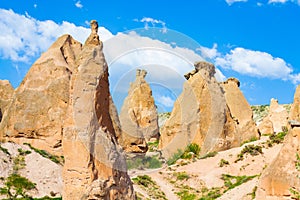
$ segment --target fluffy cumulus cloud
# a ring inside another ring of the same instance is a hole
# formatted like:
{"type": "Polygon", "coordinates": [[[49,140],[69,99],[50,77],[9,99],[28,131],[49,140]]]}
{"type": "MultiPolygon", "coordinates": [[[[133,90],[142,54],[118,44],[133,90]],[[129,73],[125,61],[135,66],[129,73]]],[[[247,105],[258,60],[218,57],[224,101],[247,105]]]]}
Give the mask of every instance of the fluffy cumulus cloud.
{"type": "Polygon", "coordinates": [[[232,5],[233,3],[240,2],[246,2],[249,0],[225,0],[228,5],[232,5]]]}
{"type": "Polygon", "coordinates": [[[198,52],[199,50],[201,54],[204,58],[213,59],[218,56],[220,55],[220,54],[217,49],[217,45],[215,42],[212,48],[204,47],[202,46],[196,49],[198,52]]]}
{"type": "MultiPolygon", "coordinates": [[[[90,32],[89,28],[82,27],[65,21],[60,24],[56,23],[52,20],[40,21],[31,17],[27,13],[23,15],[18,14],[11,10],[0,9],[0,57],[14,61],[19,62],[27,62],[31,58],[36,56],[47,49],[58,37],[64,34],[71,34],[73,37],[83,43],[88,36],[90,32]]],[[[99,27],[99,33],[101,40],[107,40],[113,36],[108,30],[103,27],[99,27]]]]}
{"type": "Polygon", "coordinates": [[[238,47],[228,52],[225,56],[217,57],[215,60],[216,65],[221,67],[225,69],[230,69],[242,74],[255,77],[264,77],[274,79],[290,80],[295,83],[299,78],[300,75],[293,74],[293,70],[289,64],[285,62],[282,58],[277,58],[268,53],[259,51],[255,51],[238,47]]]}

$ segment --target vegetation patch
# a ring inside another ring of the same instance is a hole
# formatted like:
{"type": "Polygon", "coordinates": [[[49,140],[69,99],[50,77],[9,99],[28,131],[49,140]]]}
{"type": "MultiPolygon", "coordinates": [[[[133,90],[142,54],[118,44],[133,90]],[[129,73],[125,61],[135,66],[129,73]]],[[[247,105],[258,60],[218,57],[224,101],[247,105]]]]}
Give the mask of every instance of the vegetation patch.
{"type": "Polygon", "coordinates": [[[162,166],[162,162],[156,157],[151,157],[147,156],[142,158],[138,157],[130,159],[127,159],[127,165],[128,169],[141,169],[141,170],[146,168],[148,169],[152,169],[161,168],[162,166]]]}
{"type": "Polygon", "coordinates": [[[226,159],[221,159],[219,163],[219,167],[223,167],[224,166],[229,165],[229,161],[225,160],[226,159]]]}
{"type": "MultiPolygon", "coordinates": [[[[295,199],[300,200],[300,190],[295,187],[291,187],[293,188],[290,188],[290,191],[292,195],[292,198],[295,199]]],[[[296,161],[295,166],[298,172],[300,172],[300,157],[298,153],[296,155],[296,161]]],[[[300,179],[300,176],[296,177],[300,179]]]]}
{"type": "Polygon", "coordinates": [[[201,157],[200,159],[206,159],[207,158],[216,156],[218,153],[219,152],[213,151],[215,152],[210,152],[201,157]]]}
{"type": "Polygon", "coordinates": [[[185,189],[181,190],[182,191],[176,193],[180,198],[182,200],[196,200],[197,198],[196,194],[190,193],[190,191],[186,189],[185,189]]]}
{"type": "Polygon", "coordinates": [[[157,141],[153,142],[149,142],[147,143],[148,149],[149,152],[153,152],[157,151],[159,143],[158,139],[157,141]]]}
{"type": "Polygon", "coordinates": [[[182,180],[186,180],[190,178],[190,177],[185,171],[183,172],[178,172],[173,174],[176,176],[176,179],[182,181],[182,180]]]}
{"type": "Polygon", "coordinates": [[[240,153],[240,154],[237,155],[237,160],[235,160],[235,163],[239,161],[242,161],[244,159],[244,155],[246,154],[250,154],[251,156],[255,156],[261,154],[263,154],[262,149],[262,147],[258,145],[248,145],[244,147],[240,153]]]}
{"type": "Polygon", "coordinates": [[[167,164],[170,165],[171,165],[175,164],[178,159],[180,159],[183,154],[183,151],[179,149],[178,149],[176,153],[175,154],[174,153],[172,157],[167,160],[167,164]]]}
{"type": "Polygon", "coordinates": [[[269,136],[269,140],[266,142],[268,147],[272,147],[274,144],[278,144],[282,143],[286,135],[287,135],[287,131],[283,131],[285,132],[280,132],[276,134],[273,134],[269,136]]]}
{"type": "Polygon", "coordinates": [[[7,151],[9,150],[5,148],[0,145],[0,150],[4,153],[8,155],[10,155],[9,151],[7,151]]]}
{"type": "Polygon", "coordinates": [[[250,138],[250,139],[243,142],[242,142],[241,146],[247,143],[253,142],[258,140],[258,138],[254,136],[250,138]]]}
{"type": "Polygon", "coordinates": [[[30,181],[26,178],[21,176],[18,174],[13,173],[8,177],[7,178],[4,184],[4,187],[0,188],[0,194],[2,195],[6,195],[6,196],[8,200],[15,199],[19,199],[21,196],[22,198],[20,199],[32,199],[27,194],[27,192],[35,188],[35,184],[30,181]]]}
{"type": "Polygon", "coordinates": [[[224,180],[224,184],[225,188],[224,193],[248,181],[253,179],[253,178],[257,177],[257,175],[251,176],[234,176],[227,174],[222,174],[222,178],[220,179],[224,180]]]}
{"type": "Polygon", "coordinates": [[[23,144],[28,146],[37,153],[46,158],[49,159],[55,163],[63,165],[64,161],[64,158],[62,157],[56,156],[51,154],[44,150],[42,150],[35,148],[28,143],[23,143],[23,144]]]}
{"type": "Polygon", "coordinates": [[[150,176],[146,175],[142,175],[140,176],[135,177],[137,178],[132,178],[132,181],[136,184],[143,188],[147,193],[150,197],[152,199],[162,199],[167,200],[167,199],[163,191],[162,192],[160,188],[156,183],[156,182],[152,180],[150,176]]]}

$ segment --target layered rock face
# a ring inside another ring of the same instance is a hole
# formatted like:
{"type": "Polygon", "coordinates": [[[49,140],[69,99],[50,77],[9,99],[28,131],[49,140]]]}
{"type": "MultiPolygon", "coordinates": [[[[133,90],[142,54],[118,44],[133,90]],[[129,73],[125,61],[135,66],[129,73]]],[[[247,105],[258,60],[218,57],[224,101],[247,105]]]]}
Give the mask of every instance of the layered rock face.
{"type": "Polygon", "coordinates": [[[120,119],[122,130],[122,134],[120,142],[121,144],[127,152],[147,152],[147,146],[146,142],[153,138],[158,138],[159,136],[158,117],[156,107],[152,95],[152,91],[148,83],[144,79],[147,73],[145,70],[137,69],[135,82],[131,83],[128,95],[125,99],[120,113],[120,119]]]}
{"type": "MultiPolygon", "coordinates": [[[[71,99],[68,105],[68,118],[64,125],[63,136],[63,148],[65,161],[63,177],[64,181],[63,199],[69,200],[84,199],[135,199],[132,184],[127,174],[127,169],[125,159],[121,149],[117,143],[113,122],[110,114],[111,104],[112,102],[109,90],[108,75],[107,65],[102,50],[101,40],[97,42],[97,31],[93,30],[91,35],[87,40],[79,56],[78,65],[78,72],[72,77],[71,88],[71,99]]],[[[97,23],[92,20],[92,29],[93,23],[97,23]]]]}
{"type": "Polygon", "coordinates": [[[0,126],[0,136],[21,144],[25,142],[31,143],[34,147],[46,150],[52,153],[62,155],[61,142],[63,126],[63,122],[66,114],[66,110],[68,106],[70,93],[69,92],[71,75],[76,69],[76,60],[81,50],[81,44],[68,35],[64,35],[57,40],[33,65],[20,85],[16,90],[10,106],[7,110],[7,115],[3,116],[2,122],[0,126]]]}
{"type": "Polygon", "coordinates": [[[267,168],[262,175],[259,184],[257,192],[257,200],[270,199],[283,199],[287,196],[292,196],[290,189],[293,189],[300,193],[300,169],[297,169],[296,164],[300,160],[297,160],[297,154],[300,155],[300,115],[299,108],[300,90],[298,85],[296,92],[294,96],[294,102],[291,109],[291,115],[289,121],[290,123],[289,128],[289,132],[285,138],[283,146],[278,155],[274,160],[267,168]]]}
{"type": "MultiPolygon", "coordinates": [[[[244,131],[249,124],[250,128],[254,122],[248,122],[247,120],[252,121],[250,113],[244,114],[239,112],[239,108],[234,106],[235,100],[231,95],[242,96],[237,92],[238,88],[236,83],[229,81],[223,84],[226,91],[225,94],[222,87],[216,80],[214,76],[215,72],[215,68],[212,64],[204,62],[199,62],[195,64],[195,70],[185,76],[188,80],[184,85],[183,91],[176,101],[170,117],[162,128],[159,146],[162,151],[164,157],[168,158],[178,151],[178,149],[184,149],[188,144],[193,143],[200,145],[202,154],[213,151],[218,151],[227,149],[235,146],[239,146],[242,141],[258,135],[257,131],[251,132],[245,134],[239,131],[244,131]],[[233,120],[230,108],[235,118],[233,120]],[[233,83],[233,89],[229,89],[233,83]],[[228,99],[230,107],[227,104],[228,99]],[[242,124],[237,125],[238,122],[242,124]]],[[[244,102],[240,105],[247,108],[247,104],[244,102]]]]}
{"type": "Polygon", "coordinates": [[[239,90],[240,82],[235,78],[229,78],[229,79],[221,84],[222,87],[225,93],[225,97],[230,113],[231,116],[235,122],[236,127],[236,131],[235,140],[233,143],[234,147],[240,144],[244,141],[251,139],[251,137],[255,137],[257,138],[259,137],[258,132],[258,130],[254,121],[253,120],[253,113],[250,105],[247,101],[240,89],[239,90]]]}
{"type": "Polygon", "coordinates": [[[9,81],[5,80],[0,80],[0,124],[1,122],[3,117],[7,112],[5,111],[7,111],[10,104],[11,103],[14,92],[14,90],[12,86],[9,81]]]}
{"type": "Polygon", "coordinates": [[[287,125],[289,115],[287,111],[284,107],[283,105],[279,105],[277,99],[273,99],[272,97],[270,104],[270,107],[268,115],[263,119],[262,123],[258,126],[260,131],[262,134],[277,133],[282,131],[282,127],[288,126],[287,125]],[[272,130],[273,127],[273,132],[272,130]],[[271,125],[272,123],[272,127],[271,125]]]}

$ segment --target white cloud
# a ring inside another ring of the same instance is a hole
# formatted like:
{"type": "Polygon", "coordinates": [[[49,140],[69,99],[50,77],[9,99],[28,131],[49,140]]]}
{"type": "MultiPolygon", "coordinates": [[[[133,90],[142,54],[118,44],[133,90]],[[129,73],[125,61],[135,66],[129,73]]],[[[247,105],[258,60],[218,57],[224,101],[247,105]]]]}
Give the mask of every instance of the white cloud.
{"type": "Polygon", "coordinates": [[[249,0],[225,0],[228,5],[232,5],[233,3],[240,2],[246,2],[249,0]]]}
{"type": "MultiPolygon", "coordinates": [[[[73,24],[65,21],[60,24],[58,24],[51,20],[40,21],[31,17],[27,14],[23,15],[18,14],[11,10],[0,9],[0,57],[14,61],[28,62],[31,58],[36,56],[47,49],[58,37],[64,34],[71,34],[73,37],[83,43],[90,33],[90,29],[73,24]]],[[[114,36],[108,30],[103,27],[99,27],[99,34],[102,41],[106,40],[114,36]]]]}
{"type": "Polygon", "coordinates": [[[269,0],[268,3],[269,4],[274,4],[279,3],[283,4],[289,2],[295,3],[299,5],[300,5],[300,0],[269,0]]]}
{"type": "Polygon", "coordinates": [[[81,1],[77,1],[75,4],[76,7],[79,8],[83,8],[83,4],[82,6],[81,1]]]}
{"type": "Polygon", "coordinates": [[[282,58],[277,58],[268,53],[259,51],[255,51],[238,47],[237,47],[224,56],[223,57],[219,57],[215,59],[215,64],[225,69],[230,69],[242,74],[255,77],[264,77],[274,79],[290,80],[295,83],[300,80],[300,75],[296,75],[292,74],[293,70],[290,65],[285,62],[282,58]]]}
{"type": "Polygon", "coordinates": [[[156,101],[160,104],[161,104],[166,107],[173,107],[174,102],[176,101],[171,98],[172,97],[166,96],[158,96],[156,99],[156,101]]]}
{"type": "Polygon", "coordinates": [[[33,8],[37,8],[37,4],[32,5],[35,7],[33,8]]]}
{"type": "Polygon", "coordinates": [[[220,55],[220,54],[217,49],[217,45],[215,42],[212,48],[209,48],[201,46],[200,48],[196,49],[196,50],[200,51],[202,56],[205,58],[212,59],[220,55]]]}
{"type": "Polygon", "coordinates": [[[156,25],[160,26],[162,28],[162,32],[164,33],[168,32],[167,31],[166,23],[164,21],[155,19],[148,17],[143,17],[145,18],[140,19],[142,20],[134,19],[134,21],[139,22],[141,22],[145,24],[144,27],[147,31],[149,28],[150,23],[151,25],[151,27],[156,27],[156,25]]]}

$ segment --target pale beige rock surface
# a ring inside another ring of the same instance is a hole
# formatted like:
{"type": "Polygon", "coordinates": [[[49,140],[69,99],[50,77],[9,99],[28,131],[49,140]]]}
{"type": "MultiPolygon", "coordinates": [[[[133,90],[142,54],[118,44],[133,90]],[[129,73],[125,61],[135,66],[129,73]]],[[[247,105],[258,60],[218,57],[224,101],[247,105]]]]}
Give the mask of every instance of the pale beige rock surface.
{"type": "MultiPolygon", "coordinates": [[[[283,127],[286,127],[287,125],[289,115],[287,111],[284,107],[283,105],[278,104],[278,100],[272,98],[270,102],[270,106],[268,115],[266,116],[266,120],[264,118],[263,122],[269,120],[272,122],[274,131],[276,133],[281,132],[283,127]]],[[[260,126],[263,130],[264,126],[269,126],[268,123],[266,124],[263,123],[264,124],[260,125],[260,126]]],[[[262,130],[261,133],[263,133],[262,130]]],[[[271,133],[270,131],[269,133],[271,133]]]]}
{"type": "Polygon", "coordinates": [[[235,78],[229,78],[229,79],[221,84],[222,88],[224,89],[226,102],[228,106],[230,113],[231,117],[232,117],[236,124],[236,132],[234,144],[237,145],[241,144],[244,141],[249,140],[253,138],[259,138],[258,130],[255,123],[253,119],[253,115],[252,110],[249,103],[247,101],[240,89],[239,90],[240,82],[235,78]]]}
{"type": "Polygon", "coordinates": [[[155,103],[152,95],[152,91],[149,85],[145,79],[147,72],[144,70],[137,69],[136,74],[136,80],[131,84],[128,92],[128,96],[125,98],[120,114],[120,120],[122,129],[122,133],[121,140],[119,140],[121,144],[127,152],[143,152],[147,151],[147,142],[152,138],[159,138],[158,116],[155,103]]]}
{"type": "MultiPolygon", "coordinates": [[[[7,112],[8,107],[12,100],[14,92],[14,90],[12,86],[9,81],[5,80],[0,80],[0,124],[1,122],[3,117],[7,112]]],[[[0,136],[1,138],[1,134],[0,132],[0,136]]]]}
{"type": "Polygon", "coordinates": [[[178,98],[175,103],[170,117],[162,128],[159,146],[162,151],[164,157],[168,158],[177,152],[178,149],[184,149],[190,143],[197,143],[201,148],[201,155],[205,154],[209,152],[223,150],[240,145],[242,141],[249,139],[252,137],[258,137],[258,133],[254,125],[252,118],[252,113],[249,104],[243,99],[236,105],[235,97],[239,98],[243,98],[236,82],[230,80],[223,84],[226,92],[216,80],[214,76],[215,72],[215,68],[212,64],[204,62],[197,62],[193,73],[188,74],[188,80],[184,85],[182,94],[178,98]],[[246,113],[242,113],[239,109],[245,109],[246,113]]]}
{"type": "MultiPolygon", "coordinates": [[[[131,181],[127,174],[127,169],[124,155],[121,148],[117,143],[113,122],[110,115],[112,107],[110,105],[112,102],[109,90],[108,75],[108,68],[102,50],[102,46],[93,39],[91,44],[88,39],[96,37],[90,36],[87,40],[83,49],[79,56],[79,62],[78,72],[72,77],[71,88],[71,100],[68,105],[68,118],[65,123],[63,134],[63,150],[65,158],[65,162],[63,176],[64,183],[63,192],[63,199],[69,200],[84,199],[135,199],[131,181]]],[[[95,33],[92,28],[91,36],[95,33]]]]}
{"type": "Polygon", "coordinates": [[[291,198],[292,195],[289,189],[293,188],[300,192],[300,171],[296,168],[297,158],[296,154],[300,155],[300,143],[299,110],[299,105],[300,91],[298,86],[294,96],[294,102],[292,106],[290,117],[289,119],[291,124],[289,127],[289,132],[285,138],[283,146],[281,150],[276,158],[268,167],[264,172],[261,177],[258,188],[257,193],[257,200],[270,199],[286,199],[286,197],[291,198]]]}
{"type": "Polygon", "coordinates": [[[7,110],[7,114],[4,116],[0,125],[0,136],[21,144],[24,142],[30,143],[37,148],[46,150],[55,154],[61,155],[61,141],[63,125],[70,95],[69,91],[71,75],[76,71],[76,60],[81,49],[81,44],[68,35],[64,35],[59,38],[33,65],[28,72],[21,84],[16,90],[10,106],[7,110]]]}

